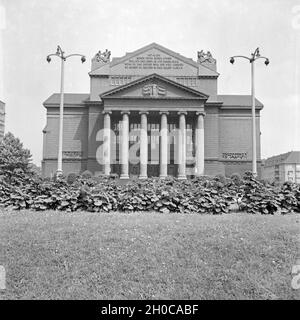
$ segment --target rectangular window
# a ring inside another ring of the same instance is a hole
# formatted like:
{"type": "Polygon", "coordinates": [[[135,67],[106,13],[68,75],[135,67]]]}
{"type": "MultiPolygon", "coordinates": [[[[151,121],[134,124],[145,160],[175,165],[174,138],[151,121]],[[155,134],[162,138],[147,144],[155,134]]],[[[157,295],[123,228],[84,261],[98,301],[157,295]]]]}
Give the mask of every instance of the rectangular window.
{"type": "Polygon", "coordinates": [[[196,79],[198,78],[194,77],[179,77],[175,79],[177,80],[176,81],[181,84],[187,86],[191,87],[195,87],[196,85],[196,79]]]}
{"type": "Polygon", "coordinates": [[[122,85],[129,83],[131,80],[131,76],[128,76],[119,75],[115,76],[112,76],[111,79],[111,85],[115,86],[122,85]]]}

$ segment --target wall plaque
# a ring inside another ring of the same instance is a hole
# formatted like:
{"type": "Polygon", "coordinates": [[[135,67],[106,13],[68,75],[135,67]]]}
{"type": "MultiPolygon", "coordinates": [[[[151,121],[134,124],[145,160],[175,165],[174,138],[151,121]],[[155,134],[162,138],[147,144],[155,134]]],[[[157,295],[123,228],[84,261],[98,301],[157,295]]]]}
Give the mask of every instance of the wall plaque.
{"type": "Polygon", "coordinates": [[[66,158],[73,158],[71,159],[78,158],[78,159],[82,158],[83,153],[79,151],[63,151],[63,157],[66,158]]]}
{"type": "Polygon", "coordinates": [[[158,53],[154,53],[156,54],[148,54],[144,56],[140,56],[134,57],[130,59],[124,63],[125,67],[125,69],[149,69],[160,70],[164,69],[168,70],[168,69],[172,70],[177,69],[183,69],[184,64],[180,61],[170,56],[163,56],[158,53]]]}
{"type": "Polygon", "coordinates": [[[247,159],[247,153],[222,153],[222,157],[223,159],[234,160],[240,160],[247,159]]]}

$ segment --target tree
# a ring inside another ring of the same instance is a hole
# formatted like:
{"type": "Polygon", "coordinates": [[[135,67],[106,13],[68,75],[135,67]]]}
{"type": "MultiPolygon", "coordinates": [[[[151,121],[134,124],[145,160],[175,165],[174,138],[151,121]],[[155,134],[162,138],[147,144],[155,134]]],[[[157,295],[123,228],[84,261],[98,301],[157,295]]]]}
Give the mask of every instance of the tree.
{"type": "Polygon", "coordinates": [[[0,143],[0,174],[9,172],[11,173],[17,170],[21,170],[25,173],[31,172],[30,164],[31,160],[31,154],[29,150],[24,148],[20,140],[13,135],[13,134],[9,132],[4,137],[0,143]]]}
{"type": "Polygon", "coordinates": [[[31,171],[35,174],[39,176],[43,175],[42,174],[42,169],[41,167],[36,165],[37,164],[31,163],[30,166],[29,165],[31,171]]]}

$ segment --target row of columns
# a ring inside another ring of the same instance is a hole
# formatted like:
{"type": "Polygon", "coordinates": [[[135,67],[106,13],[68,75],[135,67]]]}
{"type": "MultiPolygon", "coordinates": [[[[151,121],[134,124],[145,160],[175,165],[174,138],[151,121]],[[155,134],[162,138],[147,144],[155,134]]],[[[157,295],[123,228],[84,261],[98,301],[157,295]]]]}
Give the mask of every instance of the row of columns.
{"type": "MultiPolygon", "coordinates": [[[[129,119],[130,111],[122,111],[121,142],[121,164],[122,162],[120,179],[129,179],[129,119]]],[[[167,115],[170,114],[166,111],[160,112],[161,118],[161,127],[160,132],[161,136],[160,145],[160,178],[164,178],[167,177],[168,157],[168,126],[167,115]]],[[[198,175],[204,175],[204,112],[197,112],[196,143],[196,160],[195,173],[198,175]]],[[[140,179],[147,179],[148,150],[147,123],[148,111],[140,111],[141,121],[140,152],[140,179]]],[[[186,119],[187,111],[180,111],[179,113],[179,161],[178,179],[186,179],[186,119]]],[[[104,143],[106,143],[106,147],[104,150],[104,172],[106,175],[110,174],[110,149],[111,111],[104,111],[104,143]]]]}

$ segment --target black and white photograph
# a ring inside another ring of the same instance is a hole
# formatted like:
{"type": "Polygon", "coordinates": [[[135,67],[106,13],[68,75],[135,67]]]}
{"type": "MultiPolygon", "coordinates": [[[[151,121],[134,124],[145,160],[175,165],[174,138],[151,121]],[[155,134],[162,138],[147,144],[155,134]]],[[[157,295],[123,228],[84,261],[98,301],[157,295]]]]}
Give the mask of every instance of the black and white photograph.
{"type": "Polygon", "coordinates": [[[0,0],[0,306],[9,300],[49,300],[48,310],[56,300],[74,300],[93,301],[93,314],[86,319],[167,318],[195,317],[200,320],[203,301],[238,300],[300,300],[300,0],[294,0],[58,0],[0,0]]]}

